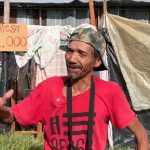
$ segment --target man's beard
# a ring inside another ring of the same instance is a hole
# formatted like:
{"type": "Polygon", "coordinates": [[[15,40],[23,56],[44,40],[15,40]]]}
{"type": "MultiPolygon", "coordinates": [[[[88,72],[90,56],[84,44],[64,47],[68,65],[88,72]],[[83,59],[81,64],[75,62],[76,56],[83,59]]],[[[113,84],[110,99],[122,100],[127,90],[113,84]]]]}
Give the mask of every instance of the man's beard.
{"type": "Polygon", "coordinates": [[[69,78],[73,80],[77,80],[81,78],[80,75],[76,74],[69,73],[71,74],[68,73],[69,78]]]}

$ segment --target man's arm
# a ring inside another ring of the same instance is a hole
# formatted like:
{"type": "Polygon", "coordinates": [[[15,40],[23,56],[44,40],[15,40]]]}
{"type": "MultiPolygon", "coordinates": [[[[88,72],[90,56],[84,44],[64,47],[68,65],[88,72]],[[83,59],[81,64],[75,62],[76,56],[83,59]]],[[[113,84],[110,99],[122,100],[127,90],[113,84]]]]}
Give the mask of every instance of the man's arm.
{"type": "Polygon", "coordinates": [[[9,90],[3,97],[0,97],[0,121],[7,123],[11,123],[13,121],[14,117],[10,107],[6,107],[5,105],[7,101],[7,100],[11,98],[14,92],[13,90],[9,90]]]}
{"type": "Polygon", "coordinates": [[[128,124],[128,129],[134,134],[136,143],[136,150],[149,150],[149,145],[147,132],[146,130],[140,122],[140,121],[137,120],[135,121],[129,125],[128,124]]]}

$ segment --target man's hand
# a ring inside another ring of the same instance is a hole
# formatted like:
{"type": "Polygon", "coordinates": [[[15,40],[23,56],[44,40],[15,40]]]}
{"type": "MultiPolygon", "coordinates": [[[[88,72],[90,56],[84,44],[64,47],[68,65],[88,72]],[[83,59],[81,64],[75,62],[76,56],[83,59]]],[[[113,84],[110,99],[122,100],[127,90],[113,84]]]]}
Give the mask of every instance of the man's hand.
{"type": "Polygon", "coordinates": [[[5,93],[3,97],[0,97],[0,121],[2,121],[6,123],[8,123],[12,122],[14,117],[13,118],[13,114],[10,107],[6,107],[5,105],[8,99],[9,100],[11,98],[14,92],[15,91],[11,89],[10,91],[9,89],[9,91],[5,93]]]}
{"type": "Polygon", "coordinates": [[[6,93],[5,93],[3,97],[0,97],[0,108],[4,106],[6,104],[7,100],[11,98],[14,92],[14,90],[12,89],[10,90],[6,93]]]}

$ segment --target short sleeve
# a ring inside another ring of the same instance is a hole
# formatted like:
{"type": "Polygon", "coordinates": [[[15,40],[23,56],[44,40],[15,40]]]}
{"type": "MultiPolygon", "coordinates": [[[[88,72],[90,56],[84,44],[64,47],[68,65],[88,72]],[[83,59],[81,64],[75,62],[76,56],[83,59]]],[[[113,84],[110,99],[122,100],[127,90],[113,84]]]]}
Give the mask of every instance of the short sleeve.
{"type": "Polygon", "coordinates": [[[29,96],[24,99],[20,102],[12,107],[12,111],[14,115],[18,122],[22,124],[23,125],[37,124],[38,122],[42,122],[43,118],[43,114],[44,104],[43,96],[41,95],[45,94],[43,92],[44,90],[42,84],[41,84],[35,88],[29,95],[29,96]]]}
{"type": "Polygon", "coordinates": [[[117,127],[118,128],[124,128],[126,127],[131,123],[137,119],[136,115],[133,110],[132,110],[130,105],[124,93],[121,88],[121,87],[116,84],[114,84],[112,89],[111,98],[112,96],[111,101],[111,103],[109,103],[109,107],[108,107],[110,111],[110,119],[113,125],[117,127]]]}

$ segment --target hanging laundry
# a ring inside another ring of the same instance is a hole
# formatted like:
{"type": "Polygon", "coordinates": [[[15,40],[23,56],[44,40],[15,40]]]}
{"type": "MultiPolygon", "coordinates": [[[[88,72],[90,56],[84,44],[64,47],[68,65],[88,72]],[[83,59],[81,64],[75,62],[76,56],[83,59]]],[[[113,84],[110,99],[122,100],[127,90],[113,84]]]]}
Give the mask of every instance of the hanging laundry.
{"type": "Polygon", "coordinates": [[[36,85],[37,85],[42,81],[50,77],[55,76],[67,76],[67,71],[65,59],[65,54],[66,52],[62,50],[59,49],[55,55],[52,60],[48,65],[46,68],[42,69],[39,68],[39,66],[37,66],[36,77],[36,85]]]}
{"type": "Polygon", "coordinates": [[[48,26],[32,25],[28,25],[28,48],[27,52],[23,53],[22,52],[20,53],[16,52],[15,55],[17,65],[21,68],[22,67],[23,67],[33,56],[40,69],[44,69],[50,62],[53,58],[55,54],[59,48],[60,44],[60,40],[63,41],[67,41],[74,29],[74,28],[69,25],[65,26],[48,26]]]}
{"type": "Polygon", "coordinates": [[[43,26],[29,25],[28,28],[28,49],[26,53],[15,53],[15,56],[17,64],[20,68],[24,66],[33,56],[36,62],[39,66],[42,69],[46,67],[50,62],[54,56],[59,47],[60,43],[60,27],[58,26],[43,26]]]}

